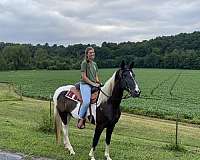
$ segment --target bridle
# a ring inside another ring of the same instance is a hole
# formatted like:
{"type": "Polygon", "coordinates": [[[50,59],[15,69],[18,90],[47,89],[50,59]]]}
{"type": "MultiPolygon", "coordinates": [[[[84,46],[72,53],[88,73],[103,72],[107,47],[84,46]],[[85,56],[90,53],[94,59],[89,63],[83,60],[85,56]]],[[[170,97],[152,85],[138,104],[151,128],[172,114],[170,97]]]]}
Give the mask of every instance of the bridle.
{"type": "MultiPolygon", "coordinates": [[[[125,89],[128,93],[123,97],[121,98],[123,99],[127,99],[133,96],[131,94],[131,90],[128,86],[128,83],[126,79],[122,78],[122,76],[123,72],[128,71],[132,71],[130,69],[126,69],[124,70],[119,71],[122,73],[119,73],[120,79],[123,79],[124,80],[126,85],[124,91],[125,89]]],[[[112,97],[108,95],[100,88],[102,87],[99,87],[99,91],[103,93],[101,94],[103,94],[107,97],[110,98],[112,97]]],[[[118,81],[117,81],[116,84],[120,82],[118,81]]],[[[98,95],[97,99],[99,97],[99,93],[98,95]]],[[[116,100],[118,100],[117,98],[116,100]]]]}

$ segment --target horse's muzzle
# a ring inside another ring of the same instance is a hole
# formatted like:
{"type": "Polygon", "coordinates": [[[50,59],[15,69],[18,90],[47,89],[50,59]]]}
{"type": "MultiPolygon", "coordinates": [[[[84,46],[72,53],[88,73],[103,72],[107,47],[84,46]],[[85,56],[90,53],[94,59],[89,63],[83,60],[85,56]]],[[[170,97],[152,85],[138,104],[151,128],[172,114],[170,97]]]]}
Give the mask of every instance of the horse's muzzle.
{"type": "Polygon", "coordinates": [[[134,90],[136,91],[131,92],[132,97],[139,97],[141,93],[140,89],[139,91],[134,90]]]}

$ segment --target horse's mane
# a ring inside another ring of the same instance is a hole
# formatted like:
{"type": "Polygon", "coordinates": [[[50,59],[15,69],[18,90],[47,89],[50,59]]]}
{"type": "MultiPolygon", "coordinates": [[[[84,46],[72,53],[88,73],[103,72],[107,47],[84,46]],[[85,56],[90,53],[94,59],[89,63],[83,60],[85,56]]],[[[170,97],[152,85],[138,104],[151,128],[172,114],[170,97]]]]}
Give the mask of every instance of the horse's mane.
{"type": "Polygon", "coordinates": [[[111,77],[107,80],[105,84],[101,89],[105,94],[104,94],[101,92],[100,91],[98,102],[98,104],[102,103],[107,101],[108,99],[112,94],[115,83],[116,72],[113,72],[115,73],[111,76],[113,77],[111,77]]]}

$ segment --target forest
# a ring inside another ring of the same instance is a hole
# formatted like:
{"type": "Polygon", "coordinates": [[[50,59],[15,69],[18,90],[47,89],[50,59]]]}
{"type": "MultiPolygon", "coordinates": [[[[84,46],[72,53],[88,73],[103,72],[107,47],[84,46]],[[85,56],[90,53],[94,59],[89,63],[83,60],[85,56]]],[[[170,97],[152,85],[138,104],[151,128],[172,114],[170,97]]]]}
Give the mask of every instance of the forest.
{"type": "Polygon", "coordinates": [[[111,68],[118,67],[122,59],[126,60],[127,62],[134,61],[135,67],[140,68],[167,68],[190,69],[200,69],[200,31],[196,31],[192,33],[181,33],[177,35],[169,36],[156,37],[155,39],[145,40],[141,42],[124,42],[118,43],[108,42],[104,42],[99,46],[92,44],[77,44],[65,46],[55,44],[51,46],[47,43],[43,45],[39,44],[35,45],[29,44],[24,44],[10,43],[0,42],[0,70],[28,70],[37,69],[60,70],[80,69],[80,64],[84,57],[84,52],[86,47],[90,46],[94,47],[96,55],[96,59],[95,60],[100,68],[111,68]]]}

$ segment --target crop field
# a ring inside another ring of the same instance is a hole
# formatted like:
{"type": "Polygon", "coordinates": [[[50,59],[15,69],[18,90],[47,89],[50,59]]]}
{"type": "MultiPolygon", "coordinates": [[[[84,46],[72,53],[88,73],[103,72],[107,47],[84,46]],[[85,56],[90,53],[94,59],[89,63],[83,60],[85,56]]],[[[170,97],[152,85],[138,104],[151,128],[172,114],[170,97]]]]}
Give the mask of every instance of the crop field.
{"type": "MultiPolygon", "coordinates": [[[[158,69],[135,69],[136,79],[142,92],[140,98],[131,98],[124,100],[121,105],[123,110],[130,113],[167,119],[176,119],[178,113],[180,120],[192,123],[196,123],[200,124],[200,70],[192,70],[158,69]]],[[[38,70],[40,71],[34,70],[36,71],[18,71],[0,72],[0,82],[8,82],[14,84],[18,93],[22,90],[22,95],[35,98],[42,98],[49,99],[53,94],[56,88],[63,85],[69,84],[73,84],[80,80],[80,70],[74,70],[58,71],[38,70]]],[[[113,74],[116,69],[100,69],[99,72],[101,79],[103,83],[113,74]]]]}

